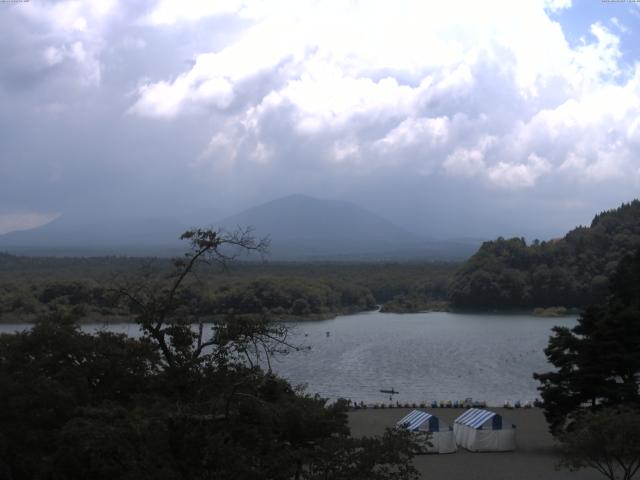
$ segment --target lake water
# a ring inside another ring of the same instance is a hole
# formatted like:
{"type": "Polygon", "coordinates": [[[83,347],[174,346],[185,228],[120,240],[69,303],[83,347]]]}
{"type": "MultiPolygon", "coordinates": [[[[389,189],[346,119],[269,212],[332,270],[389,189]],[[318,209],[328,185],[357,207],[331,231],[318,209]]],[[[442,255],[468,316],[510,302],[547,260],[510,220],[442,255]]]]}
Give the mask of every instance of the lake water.
{"type": "MultiPolygon", "coordinates": [[[[288,323],[294,343],[312,348],[280,357],[272,361],[272,368],[294,384],[306,384],[308,391],[332,399],[343,397],[366,402],[389,402],[389,395],[378,390],[394,388],[399,394],[393,396],[393,401],[416,402],[439,400],[461,400],[467,397],[486,401],[491,405],[500,405],[507,401],[525,401],[537,398],[537,382],[532,379],[533,372],[543,372],[550,369],[543,352],[554,325],[573,326],[576,322],[575,317],[545,318],[521,315],[431,313],[399,314],[369,312],[321,321],[288,323]]],[[[107,328],[134,336],[138,334],[138,325],[122,324],[107,328]]],[[[0,325],[0,332],[14,331],[25,326],[0,325]]],[[[94,331],[103,327],[99,325],[86,325],[84,329],[94,331]]]]}

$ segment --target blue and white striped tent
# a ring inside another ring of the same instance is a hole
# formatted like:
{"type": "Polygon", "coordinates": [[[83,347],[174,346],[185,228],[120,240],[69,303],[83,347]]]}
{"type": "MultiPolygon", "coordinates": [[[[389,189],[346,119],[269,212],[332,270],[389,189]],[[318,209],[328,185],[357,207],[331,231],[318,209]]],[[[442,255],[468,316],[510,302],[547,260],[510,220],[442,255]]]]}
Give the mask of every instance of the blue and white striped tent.
{"type": "Polygon", "coordinates": [[[401,419],[396,424],[396,428],[405,428],[418,436],[418,440],[424,449],[426,453],[451,453],[457,450],[452,428],[441,424],[439,418],[429,413],[419,410],[414,410],[401,419]]]}
{"type": "Polygon", "coordinates": [[[508,451],[515,450],[516,446],[515,435],[516,430],[514,425],[504,423],[502,416],[495,412],[481,409],[471,408],[455,419],[453,427],[456,443],[466,449],[472,451],[508,451]]]}
{"type": "Polygon", "coordinates": [[[396,426],[402,426],[411,431],[415,430],[427,423],[427,431],[439,431],[439,418],[428,413],[418,410],[414,410],[397,422],[396,426]]]}

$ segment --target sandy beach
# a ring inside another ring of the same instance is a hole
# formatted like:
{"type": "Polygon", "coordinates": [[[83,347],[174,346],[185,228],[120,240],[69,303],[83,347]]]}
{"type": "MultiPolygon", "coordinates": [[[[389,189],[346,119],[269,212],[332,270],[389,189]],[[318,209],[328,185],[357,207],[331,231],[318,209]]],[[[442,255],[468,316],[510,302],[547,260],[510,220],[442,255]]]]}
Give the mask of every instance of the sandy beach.
{"type": "MultiPolygon", "coordinates": [[[[570,472],[566,470],[556,470],[555,466],[558,461],[553,438],[548,432],[546,422],[540,409],[513,409],[493,408],[492,410],[501,414],[506,422],[514,423],[517,428],[517,448],[515,452],[495,453],[473,453],[459,448],[456,454],[422,455],[415,458],[415,465],[424,479],[435,480],[509,480],[513,479],[524,480],[594,480],[604,478],[593,470],[583,470],[579,472],[570,472]]],[[[412,409],[395,408],[391,409],[368,409],[349,412],[349,422],[353,436],[366,436],[382,434],[385,428],[392,426],[412,409]]],[[[465,410],[456,408],[433,409],[422,409],[437,416],[449,425],[465,410]]]]}

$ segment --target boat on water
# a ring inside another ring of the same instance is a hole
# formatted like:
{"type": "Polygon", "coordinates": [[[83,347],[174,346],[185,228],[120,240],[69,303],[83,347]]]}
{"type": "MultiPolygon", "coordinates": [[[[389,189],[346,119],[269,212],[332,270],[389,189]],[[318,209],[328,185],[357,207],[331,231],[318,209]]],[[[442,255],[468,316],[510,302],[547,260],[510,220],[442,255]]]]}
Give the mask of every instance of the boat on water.
{"type": "Polygon", "coordinates": [[[393,388],[391,389],[380,389],[381,394],[382,393],[391,394],[393,394],[391,395],[400,393],[393,388]]]}

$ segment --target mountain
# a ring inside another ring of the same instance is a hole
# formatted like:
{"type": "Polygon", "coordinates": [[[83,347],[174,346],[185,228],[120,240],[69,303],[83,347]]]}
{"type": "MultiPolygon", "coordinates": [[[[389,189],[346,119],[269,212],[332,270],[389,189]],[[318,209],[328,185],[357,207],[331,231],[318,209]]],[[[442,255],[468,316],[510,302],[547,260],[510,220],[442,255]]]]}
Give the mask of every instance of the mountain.
{"type": "Polygon", "coordinates": [[[522,238],[505,239],[501,238],[484,244],[457,272],[450,286],[449,292],[451,303],[455,308],[482,309],[569,307],[580,307],[605,301],[608,294],[608,283],[622,257],[636,252],[640,247],[640,200],[635,200],[616,209],[603,212],[595,216],[589,227],[577,227],[563,237],[546,242],[535,242],[529,246],[522,238]]]}
{"type": "Polygon", "coordinates": [[[170,222],[157,219],[133,220],[106,220],[79,218],[62,216],[45,225],[34,229],[13,232],[0,236],[0,251],[26,255],[77,256],[109,255],[162,256],[177,254],[184,249],[178,239],[181,233],[190,226],[180,222],[170,222]]]}
{"type": "Polygon", "coordinates": [[[252,226],[257,236],[269,235],[272,247],[272,255],[278,258],[285,257],[321,257],[341,255],[365,255],[395,250],[400,247],[414,246],[420,242],[419,237],[368,211],[352,203],[334,200],[322,200],[303,195],[290,195],[249,209],[220,221],[218,225],[230,231],[238,226],[252,226]]]}
{"type": "Polygon", "coordinates": [[[220,221],[218,226],[231,230],[237,226],[252,225],[257,236],[269,235],[271,242],[271,258],[275,260],[393,260],[417,258],[446,259],[461,258],[470,255],[479,243],[470,248],[466,242],[439,242],[425,239],[396,225],[390,221],[350,202],[319,199],[303,195],[290,195],[249,209],[220,221]]]}
{"type": "MultiPolygon", "coordinates": [[[[302,261],[319,260],[394,260],[427,259],[447,260],[468,258],[481,242],[464,240],[454,241],[435,241],[423,238],[357,205],[344,201],[318,199],[303,195],[291,195],[259,205],[214,223],[216,227],[230,231],[240,227],[253,227],[256,237],[269,236],[271,240],[270,259],[302,261]]],[[[211,225],[212,221],[176,220],[112,221],[84,220],[63,216],[46,225],[27,231],[13,232],[0,237],[0,251],[31,255],[104,255],[163,256],[181,254],[186,245],[177,238],[186,229],[195,225],[211,225]]]]}

